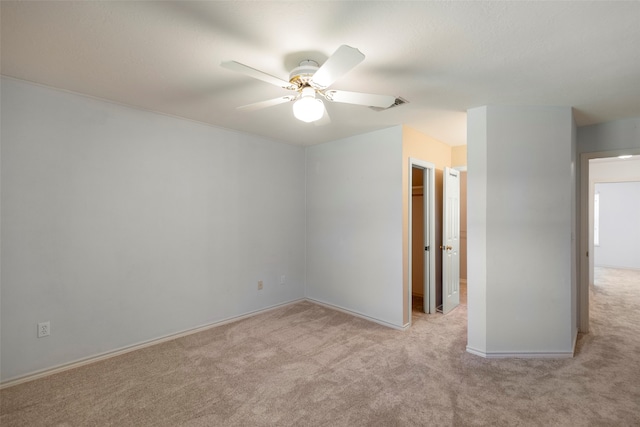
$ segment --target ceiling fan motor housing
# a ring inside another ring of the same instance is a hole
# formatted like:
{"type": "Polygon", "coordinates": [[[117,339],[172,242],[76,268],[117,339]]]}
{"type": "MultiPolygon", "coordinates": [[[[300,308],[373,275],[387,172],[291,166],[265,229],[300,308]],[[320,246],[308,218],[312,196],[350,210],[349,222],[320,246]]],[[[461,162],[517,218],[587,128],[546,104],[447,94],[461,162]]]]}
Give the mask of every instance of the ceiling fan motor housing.
{"type": "Polygon", "coordinates": [[[315,73],[319,68],[318,63],[312,60],[305,60],[300,63],[300,65],[292,70],[289,76],[289,80],[292,84],[296,84],[299,87],[308,86],[311,79],[315,73]]]}

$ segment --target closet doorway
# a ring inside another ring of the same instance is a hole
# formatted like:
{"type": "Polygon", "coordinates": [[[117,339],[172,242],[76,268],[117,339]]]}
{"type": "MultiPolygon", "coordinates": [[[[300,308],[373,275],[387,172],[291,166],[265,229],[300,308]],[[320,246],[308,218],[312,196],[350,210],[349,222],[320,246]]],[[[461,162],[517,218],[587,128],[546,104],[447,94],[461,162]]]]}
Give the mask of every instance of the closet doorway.
{"type": "Polygon", "coordinates": [[[437,250],[435,243],[435,174],[436,170],[434,164],[411,158],[410,163],[410,171],[409,188],[411,196],[409,200],[409,270],[410,274],[408,298],[408,307],[419,309],[422,313],[435,313],[437,304],[436,287],[436,261],[435,257],[437,250]]]}

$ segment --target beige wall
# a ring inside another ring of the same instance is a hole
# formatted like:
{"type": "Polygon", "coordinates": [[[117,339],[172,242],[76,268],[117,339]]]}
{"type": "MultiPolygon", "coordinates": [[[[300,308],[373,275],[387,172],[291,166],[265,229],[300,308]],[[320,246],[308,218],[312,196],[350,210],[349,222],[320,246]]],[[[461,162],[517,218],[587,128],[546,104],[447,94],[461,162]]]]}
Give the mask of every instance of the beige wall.
{"type": "Polygon", "coordinates": [[[457,146],[452,147],[451,162],[452,167],[467,166],[467,145],[457,146]]]}
{"type": "Polygon", "coordinates": [[[460,172],[460,280],[467,280],[467,171],[460,172]]]}
{"type": "MultiPolygon", "coordinates": [[[[409,158],[414,158],[433,163],[436,168],[436,179],[435,183],[436,191],[435,197],[436,201],[436,213],[442,213],[442,208],[438,206],[442,199],[442,174],[444,167],[452,165],[452,147],[445,144],[429,136],[407,126],[403,126],[402,143],[402,182],[403,194],[402,198],[403,208],[402,222],[403,230],[403,297],[408,294],[410,276],[409,271],[409,251],[408,247],[409,237],[409,219],[408,210],[410,193],[409,188],[409,158]]],[[[403,298],[403,315],[404,323],[408,325],[410,318],[410,309],[407,298],[403,298]]],[[[436,214],[436,242],[441,240],[441,222],[436,214]]],[[[436,263],[442,262],[437,256],[436,263]]],[[[442,255],[437,250],[436,255],[442,255]]]]}

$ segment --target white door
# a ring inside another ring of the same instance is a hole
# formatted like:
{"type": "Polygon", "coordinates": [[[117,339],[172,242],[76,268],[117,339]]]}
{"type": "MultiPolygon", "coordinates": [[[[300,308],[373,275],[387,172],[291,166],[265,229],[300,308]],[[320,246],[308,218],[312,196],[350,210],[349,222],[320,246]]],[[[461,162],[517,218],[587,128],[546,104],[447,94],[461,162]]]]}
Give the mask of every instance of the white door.
{"type": "Polygon", "coordinates": [[[423,279],[423,311],[426,313],[435,313],[435,289],[433,284],[434,280],[433,272],[434,258],[433,240],[432,236],[433,232],[433,219],[434,215],[433,208],[434,186],[434,181],[432,177],[433,172],[433,168],[426,168],[422,169],[423,175],[423,242],[424,246],[423,257],[424,274],[423,279]]]}
{"type": "Polygon", "coordinates": [[[442,263],[443,309],[443,313],[447,313],[459,305],[460,299],[459,265],[460,231],[460,172],[454,169],[445,167],[444,172],[443,187],[443,244],[441,248],[443,252],[442,263]]]}
{"type": "Polygon", "coordinates": [[[424,313],[436,313],[437,309],[436,304],[436,286],[435,267],[436,263],[435,220],[435,165],[427,162],[421,162],[420,164],[423,168],[423,180],[424,224],[424,281],[423,285],[424,299],[424,313]]]}

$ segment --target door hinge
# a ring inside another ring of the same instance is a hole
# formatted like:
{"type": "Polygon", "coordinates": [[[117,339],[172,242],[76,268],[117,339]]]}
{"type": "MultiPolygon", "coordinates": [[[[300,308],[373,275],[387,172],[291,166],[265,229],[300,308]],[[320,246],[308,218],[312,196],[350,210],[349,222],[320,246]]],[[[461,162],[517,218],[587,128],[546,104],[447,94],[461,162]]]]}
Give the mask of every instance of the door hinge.
{"type": "Polygon", "coordinates": [[[430,246],[425,246],[425,251],[430,251],[430,246]]]}

